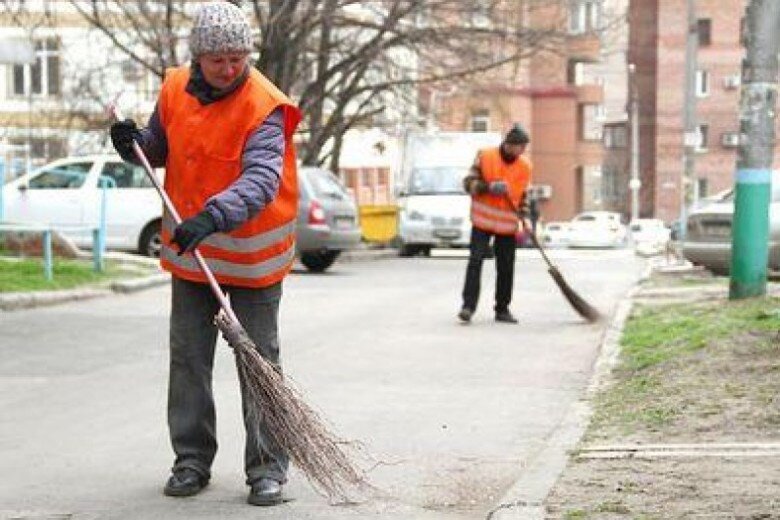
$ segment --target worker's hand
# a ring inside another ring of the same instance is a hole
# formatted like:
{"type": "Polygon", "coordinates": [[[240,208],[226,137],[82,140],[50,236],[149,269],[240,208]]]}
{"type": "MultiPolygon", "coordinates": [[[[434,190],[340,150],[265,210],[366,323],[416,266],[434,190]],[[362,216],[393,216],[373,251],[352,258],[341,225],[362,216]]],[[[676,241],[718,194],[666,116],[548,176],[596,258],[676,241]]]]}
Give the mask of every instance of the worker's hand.
{"type": "Polygon", "coordinates": [[[122,158],[126,159],[134,157],[132,142],[139,137],[140,133],[134,121],[130,119],[116,122],[110,127],[110,136],[114,147],[122,158]]]}
{"type": "Polygon", "coordinates": [[[498,195],[502,195],[508,193],[508,184],[504,181],[493,181],[488,184],[488,189],[491,194],[498,195]]]}
{"type": "Polygon", "coordinates": [[[177,245],[179,249],[178,255],[181,255],[186,252],[193,251],[201,241],[211,234],[217,231],[217,226],[215,220],[208,212],[204,210],[195,216],[185,220],[174,229],[173,235],[171,243],[177,245]]]}
{"type": "Polygon", "coordinates": [[[523,218],[528,218],[531,214],[530,202],[529,202],[528,198],[524,195],[521,201],[518,213],[523,218]]]}

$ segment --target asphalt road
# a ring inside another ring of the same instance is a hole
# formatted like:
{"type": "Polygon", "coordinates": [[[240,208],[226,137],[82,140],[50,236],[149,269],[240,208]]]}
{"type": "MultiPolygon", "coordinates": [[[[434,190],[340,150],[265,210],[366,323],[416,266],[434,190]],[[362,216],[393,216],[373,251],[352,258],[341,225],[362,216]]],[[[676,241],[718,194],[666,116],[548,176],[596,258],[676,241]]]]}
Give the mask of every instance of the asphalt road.
{"type": "MultiPolygon", "coordinates": [[[[380,491],[354,506],[329,506],[294,469],[285,494],[292,500],[273,509],[246,506],[242,469],[243,435],[232,352],[223,344],[218,350],[214,384],[217,403],[219,448],[210,486],[199,496],[187,499],[166,498],[160,493],[172,462],[166,427],[168,287],[36,309],[0,313],[0,518],[136,519],[247,518],[323,519],[344,518],[442,519],[483,518],[547,442],[587,384],[605,324],[587,325],[567,306],[534,251],[519,251],[513,309],[522,321],[518,327],[492,321],[493,265],[485,265],[482,302],[471,326],[460,325],[456,319],[466,259],[458,253],[436,258],[386,259],[338,264],[323,276],[297,271],[287,279],[282,306],[281,335],[285,371],[343,437],[362,441],[379,464],[369,475],[380,491]]],[[[608,315],[641,273],[642,262],[626,251],[555,252],[562,272],[578,292],[608,315]]]]}

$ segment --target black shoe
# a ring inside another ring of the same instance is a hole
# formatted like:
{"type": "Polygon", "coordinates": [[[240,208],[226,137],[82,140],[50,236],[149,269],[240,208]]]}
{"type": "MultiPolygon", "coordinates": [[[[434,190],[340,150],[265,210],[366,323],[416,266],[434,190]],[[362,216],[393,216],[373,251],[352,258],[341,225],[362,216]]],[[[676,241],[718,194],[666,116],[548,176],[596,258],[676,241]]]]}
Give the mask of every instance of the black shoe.
{"type": "Polygon", "coordinates": [[[457,316],[461,321],[465,323],[469,323],[471,320],[473,314],[473,310],[466,307],[463,307],[459,312],[457,316]]]}
{"type": "Polygon", "coordinates": [[[192,469],[188,468],[183,468],[174,472],[168,480],[164,488],[164,493],[166,496],[181,497],[193,496],[200,492],[208,483],[208,479],[192,469]]]}
{"type": "Polygon", "coordinates": [[[512,324],[516,324],[520,321],[508,310],[501,311],[497,311],[495,314],[495,320],[498,322],[508,323],[512,324]]]}
{"type": "Polygon", "coordinates": [[[278,481],[268,478],[262,478],[252,484],[247,500],[248,504],[259,506],[272,506],[282,503],[282,485],[278,481]]]}

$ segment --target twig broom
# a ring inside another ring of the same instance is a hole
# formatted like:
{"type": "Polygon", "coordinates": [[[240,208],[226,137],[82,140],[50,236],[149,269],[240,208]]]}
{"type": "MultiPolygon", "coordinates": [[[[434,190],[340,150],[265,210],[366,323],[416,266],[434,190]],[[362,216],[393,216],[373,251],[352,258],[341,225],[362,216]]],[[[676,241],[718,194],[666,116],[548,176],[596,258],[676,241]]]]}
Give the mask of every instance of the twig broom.
{"type": "MultiPolygon", "coordinates": [[[[578,314],[584,318],[589,322],[597,322],[601,317],[600,313],[577,293],[571,287],[566,281],[558,269],[550,260],[545,250],[538,241],[534,231],[529,229],[527,224],[523,215],[519,215],[524,232],[529,235],[534,246],[540,253],[548,267],[548,272],[566,299],[578,314]]],[[[507,194],[506,199],[515,210],[519,214],[519,210],[514,205],[514,204],[507,194]]]]}
{"type": "Polygon", "coordinates": [[[540,245],[534,231],[529,229],[524,219],[520,218],[524,230],[531,238],[532,243],[541,254],[548,267],[548,272],[566,299],[578,314],[584,318],[589,322],[597,322],[601,317],[599,312],[579,295],[566,281],[558,269],[550,260],[546,253],[545,249],[540,245]]]}
{"type": "MultiPolygon", "coordinates": [[[[240,323],[229,302],[200,252],[196,249],[193,254],[221,307],[215,319],[215,323],[234,352],[240,383],[247,393],[248,423],[259,431],[261,418],[265,420],[269,432],[277,443],[288,452],[291,459],[305,475],[316,489],[333,501],[349,501],[348,489],[371,488],[364,473],[355,466],[343,448],[348,444],[332,434],[316,412],[308,406],[296,390],[290,386],[276,367],[261,356],[256,346],[240,323]]],[[[133,141],[133,150],[162,199],[166,209],[178,225],[181,218],[138,143],[133,141]]],[[[109,111],[117,120],[122,119],[115,105],[109,111]]]]}

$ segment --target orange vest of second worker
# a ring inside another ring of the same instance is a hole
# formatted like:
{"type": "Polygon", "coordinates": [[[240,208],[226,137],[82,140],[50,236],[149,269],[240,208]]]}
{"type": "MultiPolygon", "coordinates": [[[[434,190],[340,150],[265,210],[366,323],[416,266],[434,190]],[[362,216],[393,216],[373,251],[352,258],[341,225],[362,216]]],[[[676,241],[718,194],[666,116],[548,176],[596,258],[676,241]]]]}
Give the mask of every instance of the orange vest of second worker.
{"type": "MultiPolygon", "coordinates": [[[[225,98],[204,106],[196,98],[184,91],[191,75],[188,66],[167,71],[158,102],[161,122],[167,136],[168,150],[164,188],[183,220],[202,211],[207,200],[230,186],[242,174],[242,152],[247,139],[277,107],[283,107],[285,148],[280,186],[276,198],[256,215],[236,229],[227,233],[213,233],[197,246],[219,283],[243,287],[266,287],[281,281],[293,266],[295,248],[294,228],[297,211],[298,192],[295,150],[292,137],[301,117],[300,112],[285,95],[255,69],[238,89],[225,98]]],[[[191,254],[178,255],[170,243],[175,224],[169,212],[163,211],[161,266],[182,279],[199,282],[207,281],[191,254]]]]}
{"type": "Polygon", "coordinates": [[[519,225],[518,209],[522,200],[523,195],[531,180],[531,173],[532,167],[530,161],[523,156],[518,157],[511,165],[504,162],[498,148],[488,148],[479,151],[479,163],[482,179],[488,184],[494,181],[505,181],[508,188],[507,194],[497,194],[485,193],[472,196],[471,209],[471,221],[474,226],[484,231],[499,235],[513,235],[517,232],[519,225]]]}

